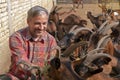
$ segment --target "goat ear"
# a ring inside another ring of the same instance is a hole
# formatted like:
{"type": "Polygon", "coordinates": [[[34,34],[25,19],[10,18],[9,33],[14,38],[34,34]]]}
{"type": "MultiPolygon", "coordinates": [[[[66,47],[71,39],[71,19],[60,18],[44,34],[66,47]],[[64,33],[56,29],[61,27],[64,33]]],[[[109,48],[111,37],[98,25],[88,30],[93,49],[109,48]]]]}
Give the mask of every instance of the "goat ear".
{"type": "Polygon", "coordinates": [[[51,12],[56,11],[56,8],[59,6],[54,6],[51,10],[51,12]]]}
{"type": "Polygon", "coordinates": [[[61,64],[60,59],[56,57],[54,58],[50,61],[51,68],[52,67],[56,68],[54,69],[59,69],[61,64]]]}
{"type": "Polygon", "coordinates": [[[58,7],[56,10],[56,12],[60,10],[61,8],[62,10],[62,7],[58,7]]]}

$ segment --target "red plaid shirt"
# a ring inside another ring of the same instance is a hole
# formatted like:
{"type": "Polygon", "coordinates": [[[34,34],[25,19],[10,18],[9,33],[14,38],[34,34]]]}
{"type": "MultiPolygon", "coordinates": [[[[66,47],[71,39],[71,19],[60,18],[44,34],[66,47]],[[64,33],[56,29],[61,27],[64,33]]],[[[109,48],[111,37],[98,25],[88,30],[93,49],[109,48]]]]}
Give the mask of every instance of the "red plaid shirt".
{"type": "Polygon", "coordinates": [[[42,68],[44,67],[44,63],[46,59],[50,58],[51,54],[50,56],[50,53],[52,49],[53,48],[57,46],[56,42],[53,36],[52,36],[47,32],[46,32],[43,34],[41,39],[37,41],[34,41],[32,38],[32,37],[29,32],[28,27],[25,28],[20,30],[16,32],[11,37],[10,35],[9,44],[12,55],[11,57],[12,63],[10,71],[10,73],[17,76],[21,76],[23,74],[18,73],[17,70],[16,63],[21,60],[23,60],[29,63],[32,63],[41,67],[42,68]]]}

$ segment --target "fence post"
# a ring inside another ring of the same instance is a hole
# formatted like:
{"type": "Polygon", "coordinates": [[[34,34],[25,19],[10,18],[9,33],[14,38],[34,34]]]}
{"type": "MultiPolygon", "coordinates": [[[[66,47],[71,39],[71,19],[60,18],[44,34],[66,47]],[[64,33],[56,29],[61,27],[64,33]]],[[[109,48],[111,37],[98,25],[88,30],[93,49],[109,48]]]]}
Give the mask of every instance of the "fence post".
{"type": "Polygon", "coordinates": [[[11,1],[9,0],[7,0],[7,4],[8,16],[8,23],[9,33],[9,37],[13,32],[13,28],[11,24],[12,24],[12,23],[11,19],[12,21],[11,13],[11,1]]]}

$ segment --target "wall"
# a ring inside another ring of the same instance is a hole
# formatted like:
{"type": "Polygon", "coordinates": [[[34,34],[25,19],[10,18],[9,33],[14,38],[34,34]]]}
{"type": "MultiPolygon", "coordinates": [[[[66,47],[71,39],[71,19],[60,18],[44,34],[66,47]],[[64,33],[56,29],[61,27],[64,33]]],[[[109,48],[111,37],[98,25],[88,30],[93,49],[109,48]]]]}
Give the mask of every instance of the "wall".
{"type": "MultiPolygon", "coordinates": [[[[90,4],[101,2],[113,2],[111,3],[115,2],[119,2],[119,0],[83,0],[84,3],[87,4],[89,3],[90,4]]],[[[57,0],[57,3],[72,3],[73,0],[57,0]]]]}
{"type": "Polygon", "coordinates": [[[52,0],[0,0],[0,74],[6,73],[9,69],[10,63],[10,53],[8,43],[8,39],[11,34],[17,30],[23,27],[27,26],[26,23],[26,14],[28,10],[29,9],[33,6],[35,5],[39,5],[43,6],[48,9],[49,12],[51,10],[53,3],[52,5],[52,0]]]}

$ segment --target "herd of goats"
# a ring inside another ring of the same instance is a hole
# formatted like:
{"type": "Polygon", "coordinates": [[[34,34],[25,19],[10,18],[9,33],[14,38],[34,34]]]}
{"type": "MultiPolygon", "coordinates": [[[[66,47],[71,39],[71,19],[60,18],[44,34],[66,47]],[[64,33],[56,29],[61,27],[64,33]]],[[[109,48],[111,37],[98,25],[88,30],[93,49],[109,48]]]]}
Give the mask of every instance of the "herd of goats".
{"type": "MultiPolygon", "coordinates": [[[[49,22],[47,31],[54,36],[56,40],[59,47],[56,47],[58,55],[56,56],[59,56],[50,61],[50,66],[46,74],[46,76],[47,76],[45,80],[120,80],[120,20],[116,17],[119,15],[111,15],[115,12],[114,10],[106,9],[105,7],[101,7],[101,8],[103,11],[100,15],[96,16],[93,15],[91,11],[87,12],[87,17],[91,22],[93,24],[92,29],[88,28],[87,25],[87,20],[81,19],[80,17],[75,14],[69,14],[66,18],[61,20],[59,10],[62,8],[61,7],[56,7],[58,6],[54,7],[50,14],[49,18],[49,22]]],[[[36,73],[32,73],[31,78],[31,80],[41,80],[40,76],[40,71],[39,67],[28,66],[26,63],[22,62],[18,63],[32,68],[29,70],[36,69],[38,70],[37,74],[36,73]]],[[[116,12],[119,13],[120,12],[120,11],[116,12]]]]}
{"type": "Polygon", "coordinates": [[[48,32],[52,34],[55,37],[59,47],[58,51],[60,55],[59,58],[60,60],[57,61],[57,58],[56,61],[57,63],[59,62],[60,63],[59,65],[57,64],[56,67],[56,71],[52,70],[54,72],[50,74],[51,80],[120,80],[120,21],[118,17],[120,15],[114,15],[115,12],[119,14],[120,14],[120,10],[116,10],[116,11],[109,9],[108,9],[104,6],[100,6],[99,4],[99,6],[103,11],[100,15],[96,16],[92,15],[92,12],[88,11],[86,17],[90,20],[93,25],[93,28],[91,29],[87,27],[87,20],[82,19],[78,16],[75,14],[69,14],[66,18],[62,20],[59,17],[58,9],[59,11],[60,7],[53,7],[55,8],[51,11],[49,19],[49,23],[48,32]]]}

